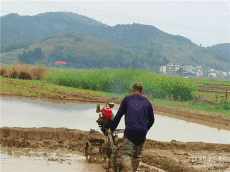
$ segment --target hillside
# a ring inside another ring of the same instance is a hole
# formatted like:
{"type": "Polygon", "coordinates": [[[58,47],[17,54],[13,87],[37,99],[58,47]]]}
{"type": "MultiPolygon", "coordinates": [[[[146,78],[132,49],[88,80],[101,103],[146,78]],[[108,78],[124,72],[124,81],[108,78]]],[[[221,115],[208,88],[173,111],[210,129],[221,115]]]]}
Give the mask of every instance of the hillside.
{"type": "Polygon", "coordinates": [[[107,26],[95,20],[76,14],[69,12],[56,12],[58,13],[51,12],[47,12],[49,13],[44,13],[33,16],[20,16],[17,14],[11,14],[1,17],[0,21],[2,34],[1,35],[2,47],[3,45],[7,46],[11,43],[17,43],[30,44],[38,41],[46,37],[49,37],[57,34],[62,33],[73,31],[84,31],[88,27],[94,28],[95,26],[100,27],[107,27],[107,26]]]}
{"type": "Polygon", "coordinates": [[[227,54],[230,55],[230,43],[223,43],[225,44],[220,44],[214,45],[210,47],[211,51],[216,52],[222,52],[227,54]]]}
{"type": "Polygon", "coordinates": [[[8,51],[17,48],[26,48],[26,44],[29,45],[40,42],[45,39],[49,39],[58,34],[72,32],[79,32],[85,35],[90,35],[93,37],[103,39],[112,45],[119,45],[125,48],[129,51],[146,54],[160,55],[170,60],[170,62],[182,65],[182,64],[201,65],[207,68],[214,68],[220,70],[226,70],[230,68],[230,63],[226,59],[226,54],[218,54],[210,50],[210,48],[201,47],[195,44],[186,38],[178,35],[171,35],[160,30],[153,26],[139,24],[125,25],[117,25],[113,27],[108,26],[87,17],[72,13],[57,12],[53,13],[50,12],[33,16],[20,16],[16,14],[10,14],[1,18],[2,32],[2,51],[6,50],[10,53],[15,53],[8,51]],[[19,43],[16,46],[15,43],[19,43]]]}
{"type": "Polygon", "coordinates": [[[108,41],[112,43],[115,43],[134,51],[139,52],[151,52],[164,56],[170,60],[170,62],[182,65],[182,64],[201,65],[209,68],[215,68],[220,70],[225,69],[225,70],[230,68],[230,63],[226,63],[226,62],[214,57],[213,52],[207,50],[207,48],[198,46],[186,38],[178,35],[172,35],[164,32],[160,30],[153,26],[144,25],[138,24],[134,24],[130,25],[118,25],[110,28],[110,30],[106,29],[103,30],[103,34],[98,34],[94,37],[99,37],[108,41]]]}
{"type": "Polygon", "coordinates": [[[18,60],[20,62],[24,61],[30,64],[41,63],[47,65],[53,65],[55,61],[67,61],[67,66],[72,67],[98,68],[105,67],[117,67],[148,68],[151,70],[155,70],[155,67],[161,65],[165,65],[170,62],[166,58],[161,56],[158,54],[154,55],[145,53],[137,53],[133,51],[123,47],[119,45],[111,44],[104,40],[103,39],[95,38],[89,35],[85,35],[81,33],[76,32],[66,33],[60,34],[44,39],[25,48],[18,49],[10,52],[6,52],[2,53],[2,63],[11,61],[18,60]]]}
{"type": "Polygon", "coordinates": [[[212,53],[215,59],[216,58],[218,60],[230,63],[230,43],[227,43],[223,44],[219,44],[211,46],[209,49],[212,53]]]}

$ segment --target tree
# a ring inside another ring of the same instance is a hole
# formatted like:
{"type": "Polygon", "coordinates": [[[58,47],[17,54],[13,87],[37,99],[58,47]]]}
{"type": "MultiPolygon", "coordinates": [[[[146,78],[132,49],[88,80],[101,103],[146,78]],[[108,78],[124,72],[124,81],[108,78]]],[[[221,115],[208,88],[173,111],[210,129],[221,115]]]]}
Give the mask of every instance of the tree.
{"type": "Polygon", "coordinates": [[[25,50],[21,56],[19,53],[18,57],[18,61],[21,62],[29,63],[30,61],[29,57],[28,59],[28,55],[25,50]]]}
{"type": "Polygon", "coordinates": [[[42,51],[41,47],[36,47],[38,48],[35,48],[33,53],[34,55],[33,56],[35,61],[39,59],[45,58],[44,57],[44,53],[42,51]]]}
{"type": "Polygon", "coordinates": [[[51,62],[51,63],[53,66],[55,62],[61,60],[63,57],[63,50],[62,52],[63,48],[64,47],[59,46],[55,46],[55,50],[54,48],[53,52],[50,53],[48,57],[48,61],[51,62]]]}
{"type": "Polygon", "coordinates": [[[175,72],[178,73],[176,74],[182,75],[183,68],[181,68],[175,72]]]}

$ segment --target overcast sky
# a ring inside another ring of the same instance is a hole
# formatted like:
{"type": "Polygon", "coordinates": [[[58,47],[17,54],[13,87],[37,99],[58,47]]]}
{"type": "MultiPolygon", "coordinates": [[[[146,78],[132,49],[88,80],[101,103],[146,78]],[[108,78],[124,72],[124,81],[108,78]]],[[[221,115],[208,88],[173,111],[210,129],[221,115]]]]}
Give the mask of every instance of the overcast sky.
{"type": "Polygon", "coordinates": [[[183,36],[190,39],[193,42],[204,47],[222,43],[230,43],[230,1],[153,1],[83,1],[43,1],[45,0],[37,1],[21,1],[17,0],[15,1],[1,1],[1,17],[10,13],[17,13],[20,15],[36,15],[40,13],[62,11],[75,13],[89,17],[108,25],[113,26],[117,24],[131,24],[136,23],[154,26],[159,29],[170,34],[183,36]]]}

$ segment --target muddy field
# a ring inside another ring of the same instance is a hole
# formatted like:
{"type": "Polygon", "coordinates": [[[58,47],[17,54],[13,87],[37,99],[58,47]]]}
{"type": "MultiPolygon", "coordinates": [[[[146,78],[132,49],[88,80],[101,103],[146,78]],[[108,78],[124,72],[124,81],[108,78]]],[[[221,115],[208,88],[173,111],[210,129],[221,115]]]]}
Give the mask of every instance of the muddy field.
{"type": "MultiPolygon", "coordinates": [[[[188,142],[186,143],[173,140],[170,142],[163,142],[151,140],[148,139],[145,143],[141,160],[140,171],[175,171],[180,172],[185,171],[187,172],[192,171],[196,172],[201,171],[223,171],[225,172],[230,171],[230,144],[216,144],[197,142],[188,142]]],[[[77,129],[59,128],[50,128],[46,127],[40,128],[21,128],[15,127],[11,128],[5,127],[0,127],[1,139],[0,143],[1,147],[1,151],[12,155],[12,153],[21,156],[28,156],[33,157],[35,154],[45,158],[46,163],[50,161],[55,161],[66,164],[72,163],[65,156],[63,160],[64,154],[69,154],[74,157],[74,154],[79,155],[84,155],[85,145],[86,141],[91,137],[93,132],[94,137],[106,139],[104,135],[94,130],[88,131],[82,131],[77,129]],[[61,156],[55,158],[53,157],[53,153],[59,154],[61,156]]],[[[96,168],[102,168],[103,164],[101,166],[96,168]]]]}
{"type": "Polygon", "coordinates": [[[230,87],[228,86],[222,86],[214,85],[210,84],[212,85],[206,84],[199,84],[199,91],[208,92],[226,92],[227,89],[227,92],[230,92],[230,87]]]}

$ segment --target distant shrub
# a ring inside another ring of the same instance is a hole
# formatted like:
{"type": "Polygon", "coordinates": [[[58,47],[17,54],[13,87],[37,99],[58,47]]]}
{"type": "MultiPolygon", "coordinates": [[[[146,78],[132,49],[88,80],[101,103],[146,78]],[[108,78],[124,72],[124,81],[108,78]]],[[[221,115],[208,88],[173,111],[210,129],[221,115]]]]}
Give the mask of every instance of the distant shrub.
{"type": "Polygon", "coordinates": [[[24,48],[28,48],[29,45],[20,43],[12,43],[14,44],[10,44],[6,46],[4,46],[2,47],[1,52],[8,52],[12,51],[16,49],[24,48]]]}
{"type": "Polygon", "coordinates": [[[0,75],[4,75],[4,76],[8,75],[9,69],[5,66],[1,65],[0,74],[0,75]]]}
{"type": "Polygon", "coordinates": [[[4,75],[5,77],[12,78],[35,80],[35,79],[37,80],[42,79],[47,72],[48,74],[48,70],[43,68],[43,66],[36,64],[38,65],[34,67],[29,65],[25,63],[19,63],[13,62],[9,68],[9,69],[4,66],[2,67],[1,65],[1,75],[4,75]]]}
{"type": "Polygon", "coordinates": [[[226,110],[230,110],[230,101],[225,99],[221,99],[221,101],[216,103],[216,108],[226,110]]]}

